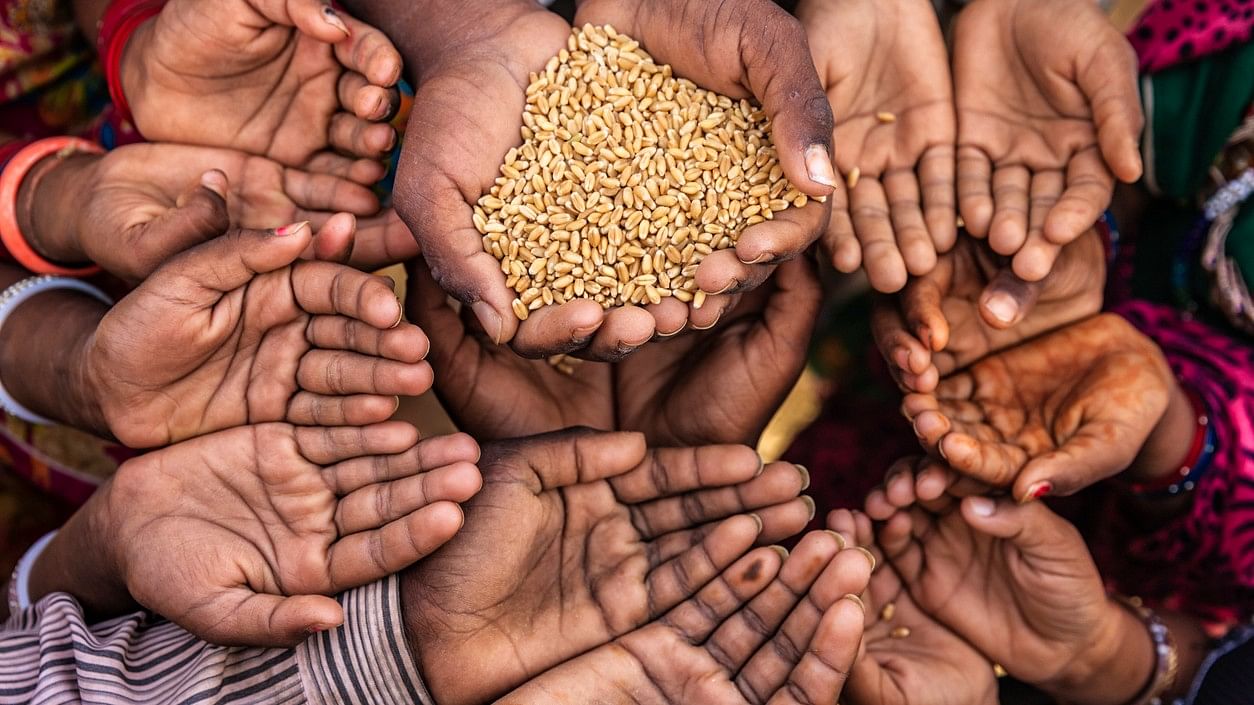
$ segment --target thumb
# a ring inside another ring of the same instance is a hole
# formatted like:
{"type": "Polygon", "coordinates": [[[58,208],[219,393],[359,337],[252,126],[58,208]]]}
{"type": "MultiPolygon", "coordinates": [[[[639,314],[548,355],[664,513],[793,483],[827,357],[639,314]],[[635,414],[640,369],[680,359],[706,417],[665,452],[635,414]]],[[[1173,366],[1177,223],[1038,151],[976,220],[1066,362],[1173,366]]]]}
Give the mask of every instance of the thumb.
{"type": "Polygon", "coordinates": [[[225,233],[230,227],[230,220],[226,199],[228,184],[226,174],[217,170],[211,170],[204,173],[198,183],[180,195],[174,208],[168,209],[151,221],[134,227],[128,239],[133,245],[132,250],[135,254],[131,271],[124,273],[127,278],[136,282],[144,280],[166,260],[199,244],[225,233]]]}
{"type": "Polygon", "coordinates": [[[313,595],[286,597],[255,593],[245,588],[236,588],[214,601],[220,609],[200,611],[196,614],[226,614],[221,618],[215,618],[212,623],[201,624],[192,622],[180,625],[209,642],[225,646],[294,647],[314,633],[341,626],[344,620],[343,609],[337,601],[328,597],[313,595]]]}
{"type": "Polygon", "coordinates": [[[1008,498],[995,499],[985,496],[973,496],[963,499],[960,510],[963,518],[972,529],[980,533],[1009,541],[1025,555],[1040,557],[1057,557],[1089,554],[1082,539],[1071,524],[1057,515],[1041,502],[1019,504],[1008,498]]]}
{"type": "Polygon", "coordinates": [[[1119,36],[1115,41],[1100,48],[1094,59],[1079,75],[1079,84],[1092,106],[1093,117],[1097,130],[1100,150],[1111,171],[1122,181],[1132,184],[1142,176],[1143,168],[1139,147],[1139,139],[1144,123],[1137,82],[1137,60],[1134,50],[1123,37],[1119,36]]]}
{"type": "MultiPolygon", "coordinates": [[[[328,0],[283,0],[281,12],[275,12],[278,8],[262,13],[276,23],[293,25],[302,33],[329,44],[333,44],[351,37],[351,32],[344,19],[331,5],[328,0]]],[[[273,5],[273,2],[266,2],[265,5],[273,5]]]]}
{"type": "Polygon", "coordinates": [[[259,274],[276,271],[295,262],[312,242],[312,230],[306,221],[267,231],[236,229],[193,248],[168,261],[143,285],[183,292],[185,301],[202,305],[213,305],[224,293],[245,285],[259,274]],[[188,291],[188,281],[202,288],[200,292],[188,291]]]}
{"type": "Polygon", "coordinates": [[[1044,281],[1028,282],[1018,277],[1010,268],[1000,270],[980,295],[979,306],[980,315],[987,324],[997,329],[1007,329],[1019,323],[1034,308],[1044,286],[1044,281]]]}
{"type": "Polygon", "coordinates": [[[354,215],[347,213],[337,213],[327,220],[319,229],[313,240],[313,258],[319,261],[339,263],[348,263],[355,248],[356,240],[357,222],[354,215]]]}

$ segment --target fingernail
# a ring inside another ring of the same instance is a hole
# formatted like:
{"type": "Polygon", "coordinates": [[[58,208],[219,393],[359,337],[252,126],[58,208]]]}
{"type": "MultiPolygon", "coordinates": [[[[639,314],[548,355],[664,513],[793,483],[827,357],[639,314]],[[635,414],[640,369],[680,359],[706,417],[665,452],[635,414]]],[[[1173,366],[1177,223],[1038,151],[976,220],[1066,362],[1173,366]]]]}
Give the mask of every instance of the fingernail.
{"type": "Polygon", "coordinates": [[[999,321],[1003,323],[1009,323],[1013,322],[1018,314],[1018,306],[1014,299],[1008,294],[1002,292],[998,292],[991,295],[985,303],[987,310],[999,321]]]}
{"type": "Polygon", "coordinates": [[[766,251],[759,255],[758,257],[751,261],[740,260],[745,264],[752,265],[768,263],[776,259],[777,255],[772,252],[766,251]]]}
{"type": "Polygon", "coordinates": [[[326,626],[318,625],[306,627],[304,631],[307,636],[311,636],[328,630],[326,626]]]}
{"type": "Polygon", "coordinates": [[[597,323],[592,325],[574,329],[572,332],[572,342],[583,342],[592,336],[599,329],[601,324],[597,323]]]}
{"type": "Polygon", "coordinates": [[[802,495],[800,498],[807,507],[809,511],[809,517],[807,521],[811,520],[815,517],[817,509],[815,502],[812,498],[806,495],[802,495]]]}
{"type": "Polygon", "coordinates": [[[475,303],[471,307],[473,312],[485,331],[496,345],[500,345],[502,341],[503,329],[503,323],[498,313],[486,302],[480,301],[475,303]]]}
{"type": "Polygon", "coordinates": [[[843,551],[847,547],[847,543],[843,535],[838,532],[829,529],[825,530],[825,532],[833,536],[836,540],[839,546],[839,550],[843,551]]]}
{"type": "Polygon", "coordinates": [[[848,600],[856,604],[865,614],[866,608],[864,603],[859,596],[852,594],[847,594],[842,597],[842,599],[848,600]]]}
{"type": "Polygon", "coordinates": [[[867,548],[861,546],[857,546],[852,549],[863,553],[870,563],[871,570],[873,573],[877,565],[877,562],[874,556],[867,548]]]}
{"type": "Polygon", "coordinates": [[[226,198],[227,181],[225,176],[222,172],[215,169],[205,172],[201,177],[200,182],[203,187],[213,192],[217,195],[225,200],[226,198]]]}
{"type": "Polygon", "coordinates": [[[375,104],[370,113],[373,118],[377,119],[386,113],[387,99],[383,96],[376,96],[375,100],[375,104]]]}
{"type": "Polygon", "coordinates": [[[753,519],[757,527],[757,533],[759,534],[763,531],[764,527],[764,523],[760,516],[755,513],[752,513],[747,516],[753,519]]]}
{"type": "Polygon", "coordinates": [[[325,22],[343,33],[346,37],[351,35],[350,30],[336,11],[328,5],[323,7],[322,12],[323,18],[325,22]]]}
{"type": "Polygon", "coordinates": [[[968,500],[973,511],[977,516],[984,517],[990,517],[994,514],[996,506],[994,501],[985,497],[974,496],[968,500]]]}
{"type": "Polygon", "coordinates": [[[942,458],[948,462],[948,458],[945,449],[944,437],[940,442],[937,443],[937,448],[942,458]]]}
{"type": "Polygon", "coordinates": [[[1031,485],[1021,501],[1022,505],[1041,499],[1053,491],[1052,483],[1048,481],[1041,481],[1031,485]]]}
{"type": "Polygon", "coordinates": [[[810,475],[808,469],[804,466],[796,463],[795,467],[802,477],[802,482],[801,491],[808,489],[811,483],[810,475]]]}
{"type": "Polygon", "coordinates": [[[929,350],[935,350],[932,331],[929,326],[921,325],[918,330],[919,338],[929,350]]]}
{"type": "Polygon", "coordinates": [[[812,181],[835,189],[837,184],[834,169],[826,146],[815,144],[807,148],[804,155],[808,176],[812,181]]]}
{"type": "Polygon", "coordinates": [[[725,294],[741,286],[741,281],[733,279],[721,289],[719,291],[708,294],[715,296],[725,294]]]}
{"type": "Polygon", "coordinates": [[[273,234],[277,237],[284,237],[299,233],[310,225],[307,221],[302,222],[286,225],[278,228],[273,231],[273,234]]]}
{"type": "Polygon", "coordinates": [[[776,552],[780,556],[781,560],[785,560],[789,557],[790,553],[784,546],[774,545],[769,547],[776,552]]]}
{"type": "Polygon", "coordinates": [[[899,348],[894,349],[893,355],[893,359],[900,370],[909,370],[909,351],[905,348],[899,348]]]}

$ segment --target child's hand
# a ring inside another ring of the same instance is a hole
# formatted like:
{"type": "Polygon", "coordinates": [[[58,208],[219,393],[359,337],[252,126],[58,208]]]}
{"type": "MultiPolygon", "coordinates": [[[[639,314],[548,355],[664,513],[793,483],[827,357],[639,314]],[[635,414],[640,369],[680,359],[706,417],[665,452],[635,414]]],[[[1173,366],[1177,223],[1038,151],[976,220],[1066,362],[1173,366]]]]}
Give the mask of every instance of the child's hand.
{"type": "Polygon", "coordinates": [[[433,372],[424,360],[428,340],[416,326],[402,322],[402,311],[388,280],[333,263],[295,261],[312,244],[313,234],[306,223],[270,231],[239,230],[218,237],[170,260],[107,313],[81,352],[89,394],[95,405],[95,427],[105,428],[126,445],[139,448],[155,447],[244,424],[278,421],[304,425],[365,425],[386,420],[394,413],[398,395],[420,395],[430,387],[433,372]]]}
{"type": "MultiPolygon", "coordinates": [[[[361,160],[378,160],[389,152],[396,142],[395,130],[385,122],[399,105],[396,87],[402,68],[401,57],[385,34],[333,9],[324,0],[171,0],[156,17],[139,27],[127,45],[121,69],[122,86],[140,132],[149,140],[229,148],[272,159],[284,165],[330,174],[356,174],[361,160]]],[[[362,172],[366,184],[383,176],[377,171],[362,172]]]]}
{"type": "Polygon", "coordinates": [[[1134,615],[1108,598],[1100,576],[1079,532],[1040,502],[1017,506],[1012,500],[969,497],[961,501],[947,497],[923,505],[908,503],[875,518],[886,522],[878,533],[879,544],[917,606],[1017,678],[1071,702],[1099,705],[1129,702],[1149,679],[1154,657],[1149,632],[1134,615]]]}
{"type": "Polygon", "coordinates": [[[1014,257],[1012,270],[1024,280],[1037,281],[1048,275],[1060,249],[1093,225],[1112,198],[1115,176],[1128,183],[1137,180],[1143,171],[1137,143],[1143,123],[1136,82],[1136,61],[1131,47],[1092,0],[1066,0],[1044,3],[1027,0],[976,0],[960,13],[954,31],[954,75],[958,123],[958,194],[960,211],[971,234],[988,238],[995,253],[1014,257]]]}
{"type": "Polygon", "coordinates": [[[929,0],[802,0],[796,12],[806,28],[815,62],[836,120],[834,143],[836,165],[847,181],[835,190],[830,224],[823,241],[837,269],[849,273],[863,265],[874,289],[891,293],[904,287],[908,275],[924,275],[935,267],[938,253],[952,248],[956,234],[954,198],[955,115],[948,57],[934,9],[929,0]]]}
{"type": "Polygon", "coordinates": [[[935,270],[910,282],[900,296],[878,302],[872,314],[872,330],[878,346],[900,386],[908,392],[932,393],[940,378],[1010,346],[1097,313],[1101,308],[1105,278],[1105,254],[1100,234],[1092,228],[1077,240],[1063,247],[1053,270],[1040,282],[1025,282],[1008,269],[1006,258],[994,254],[985,241],[963,236],[954,250],[942,256],[935,270]]]}
{"type": "Polygon", "coordinates": [[[1156,344],[1115,314],[1102,314],[985,358],[965,370],[942,380],[933,394],[908,394],[902,408],[925,447],[960,473],[994,487],[1008,487],[1019,501],[1028,501],[1048,495],[1068,495],[1121,472],[1131,465],[1166,411],[1177,386],[1167,363],[1156,344]]]}
{"type": "Polygon", "coordinates": [[[463,526],[459,505],[479,491],[478,446],[463,434],[420,441],[414,427],[395,422],[364,428],[302,428],[284,424],[266,424],[223,431],[153,452],[124,464],[98,500],[110,521],[105,530],[124,584],[136,601],[209,642],[227,645],[292,646],[313,632],[341,625],[344,612],[331,595],[393,574],[436,550],[463,526]]]}

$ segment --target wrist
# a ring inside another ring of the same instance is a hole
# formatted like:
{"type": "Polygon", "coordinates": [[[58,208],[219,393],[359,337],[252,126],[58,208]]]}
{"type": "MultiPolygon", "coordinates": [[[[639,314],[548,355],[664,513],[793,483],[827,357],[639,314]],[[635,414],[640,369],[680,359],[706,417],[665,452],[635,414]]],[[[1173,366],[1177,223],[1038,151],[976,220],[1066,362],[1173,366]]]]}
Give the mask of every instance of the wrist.
{"type": "Polygon", "coordinates": [[[1139,484],[1150,484],[1178,471],[1185,462],[1198,430],[1199,420],[1188,394],[1174,378],[1167,407],[1134,460],[1125,473],[1125,477],[1128,481],[1139,484]]]}
{"type": "Polygon", "coordinates": [[[1048,683],[1039,684],[1047,693],[1070,705],[1128,705],[1144,691],[1154,672],[1156,664],[1155,645],[1146,625],[1129,610],[1113,599],[1108,599],[1105,622],[1095,633],[1088,646],[1075,656],[1062,674],[1048,683]]]}
{"type": "Polygon", "coordinates": [[[83,201],[80,197],[81,185],[92,181],[89,172],[100,157],[94,155],[80,153],[62,157],[52,155],[45,157],[31,169],[18,190],[18,224],[30,247],[40,256],[55,263],[76,264],[87,260],[79,241],[75,218],[83,201]]]}
{"type": "Polygon", "coordinates": [[[114,540],[117,534],[109,505],[111,483],[107,483],[81,508],[65,524],[35,562],[30,575],[29,586],[31,599],[35,601],[53,592],[63,592],[74,596],[88,613],[101,616],[109,616],[126,612],[135,606],[126,587],[114,540]]]}

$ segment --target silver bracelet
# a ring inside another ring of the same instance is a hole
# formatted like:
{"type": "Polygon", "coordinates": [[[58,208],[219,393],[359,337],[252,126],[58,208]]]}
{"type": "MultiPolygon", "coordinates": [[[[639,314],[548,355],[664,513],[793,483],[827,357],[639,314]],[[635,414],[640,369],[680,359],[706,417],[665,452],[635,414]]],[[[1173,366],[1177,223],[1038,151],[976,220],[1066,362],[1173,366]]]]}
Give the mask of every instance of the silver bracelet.
{"type": "MultiPolygon", "coordinates": [[[[109,306],[114,302],[100,289],[80,280],[66,277],[44,275],[31,277],[18,282],[9,287],[0,294],[0,335],[7,319],[21,304],[42,293],[55,290],[70,290],[87,294],[109,306]]],[[[32,424],[50,425],[56,422],[34,413],[16,401],[4,387],[2,378],[0,378],[0,408],[11,415],[32,424]]]]}
{"type": "Polygon", "coordinates": [[[30,576],[35,562],[58,532],[54,530],[43,536],[22,555],[15,569],[9,584],[8,597],[8,605],[11,616],[30,607],[33,603],[30,597],[29,584],[30,576]]]}

